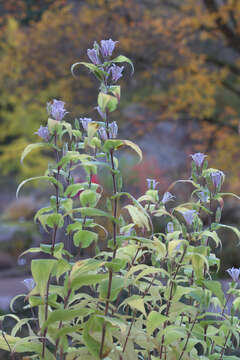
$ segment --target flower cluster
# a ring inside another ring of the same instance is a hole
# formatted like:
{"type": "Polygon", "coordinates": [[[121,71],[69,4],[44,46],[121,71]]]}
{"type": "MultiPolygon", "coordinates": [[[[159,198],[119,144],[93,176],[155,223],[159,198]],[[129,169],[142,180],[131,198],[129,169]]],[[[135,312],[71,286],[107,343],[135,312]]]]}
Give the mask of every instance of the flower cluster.
{"type": "Polygon", "coordinates": [[[65,109],[65,102],[58,100],[54,99],[52,103],[50,102],[47,103],[47,111],[49,116],[52,116],[52,118],[58,121],[61,121],[68,112],[65,109]]]}
{"type": "MultiPolygon", "coordinates": [[[[112,54],[115,48],[115,44],[119,41],[114,41],[111,39],[107,39],[109,40],[101,40],[101,46],[100,46],[95,42],[94,46],[92,49],[88,49],[87,52],[88,57],[93,64],[96,65],[104,65],[104,61],[108,59],[112,54]],[[101,61],[100,56],[101,54],[103,58],[103,61],[101,61]]],[[[112,82],[116,82],[121,78],[123,74],[122,74],[124,67],[124,66],[121,67],[116,65],[113,63],[110,67],[108,66],[106,67],[106,71],[108,75],[112,74],[112,82]]]]}

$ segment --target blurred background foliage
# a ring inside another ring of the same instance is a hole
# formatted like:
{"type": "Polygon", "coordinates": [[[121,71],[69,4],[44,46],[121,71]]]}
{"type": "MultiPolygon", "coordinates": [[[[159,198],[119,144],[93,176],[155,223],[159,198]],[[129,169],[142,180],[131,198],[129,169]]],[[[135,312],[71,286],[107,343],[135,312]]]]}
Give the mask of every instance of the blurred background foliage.
{"type": "Polygon", "coordinates": [[[46,102],[53,98],[65,100],[69,119],[82,116],[93,117],[97,115],[93,108],[96,100],[96,83],[88,75],[85,70],[80,68],[78,82],[70,74],[70,65],[80,59],[87,61],[86,50],[96,40],[112,38],[119,41],[118,51],[133,59],[136,70],[134,77],[127,77],[122,81],[123,95],[120,111],[117,116],[128,137],[134,139],[153,129],[161,121],[181,121],[189,125],[189,136],[196,150],[205,151],[210,155],[212,164],[228,172],[232,190],[239,191],[240,150],[238,128],[240,109],[240,2],[236,0],[94,0],[44,0],[40,1],[28,0],[8,0],[0,3],[0,153],[1,173],[21,177],[39,174],[48,160],[48,153],[30,155],[23,168],[19,161],[21,151],[30,142],[38,141],[35,131],[47,122],[46,102]],[[146,110],[147,116],[132,116],[130,121],[124,112],[129,104],[141,104],[146,110]]]}

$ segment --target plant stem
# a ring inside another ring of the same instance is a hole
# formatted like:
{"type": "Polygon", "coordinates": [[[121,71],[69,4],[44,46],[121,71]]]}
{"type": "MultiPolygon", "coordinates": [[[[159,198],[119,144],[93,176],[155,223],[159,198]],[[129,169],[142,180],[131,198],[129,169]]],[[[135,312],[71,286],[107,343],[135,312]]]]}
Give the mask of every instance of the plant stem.
{"type": "MultiPolygon", "coordinates": [[[[50,275],[47,283],[46,293],[45,308],[45,317],[44,315],[45,321],[47,321],[48,315],[48,299],[49,295],[50,279],[50,275]]],[[[46,341],[47,327],[46,327],[43,334],[43,338],[42,355],[43,360],[45,355],[46,341]]]]}
{"type": "Polygon", "coordinates": [[[179,358],[179,360],[181,360],[183,357],[184,353],[186,350],[190,337],[192,331],[195,325],[197,319],[198,313],[197,313],[192,324],[191,328],[189,329],[186,341],[181,354],[179,358]]]}
{"type": "MultiPolygon", "coordinates": [[[[127,343],[131,332],[134,321],[135,315],[136,315],[136,311],[134,310],[131,324],[123,347],[123,354],[126,348],[127,343]]],[[[152,279],[150,283],[149,284],[149,285],[145,290],[141,297],[142,297],[142,299],[144,298],[150,289],[156,277],[156,274],[155,274],[152,279]]]]}
{"type": "MultiPolygon", "coordinates": [[[[173,295],[173,290],[174,280],[175,280],[179,270],[181,266],[181,264],[183,260],[186,253],[187,247],[188,246],[185,246],[182,255],[175,271],[172,278],[170,288],[170,293],[169,298],[167,302],[166,311],[165,316],[167,317],[169,313],[172,299],[173,295]]],[[[162,358],[165,336],[163,335],[162,337],[160,351],[160,359],[162,359],[162,358]]],[[[166,328],[168,321],[165,321],[163,325],[163,330],[166,328]]]]}
{"type": "MultiPolygon", "coordinates": [[[[64,307],[62,308],[66,309],[67,305],[67,303],[71,294],[72,289],[69,289],[67,294],[65,298],[64,299],[64,307]]],[[[56,341],[55,356],[56,357],[57,357],[57,353],[60,339],[59,336],[56,341]]],[[[62,327],[62,323],[63,325],[62,319],[59,324],[58,330],[59,328],[59,331],[62,327]]],[[[61,353],[60,358],[61,359],[63,354],[61,353]]],[[[61,351],[62,352],[62,348],[61,351]]]]}
{"type": "MultiPolygon", "coordinates": [[[[105,316],[107,316],[109,307],[111,291],[113,275],[113,273],[111,269],[109,269],[109,275],[108,286],[107,297],[105,307],[105,316]]],[[[113,150],[110,150],[110,156],[112,172],[113,194],[114,195],[118,194],[117,193],[117,188],[115,170],[113,150]]],[[[117,225],[115,221],[113,223],[113,240],[114,248],[112,258],[112,260],[115,259],[117,250],[117,245],[116,241],[117,233],[117,225]]],[[[101,343],[100,350],[100,359],[102,358],[103,354],[103,350],[106,332],[106,323],[104,323],[103,326],[101,343]]],[[[116,197],[114,200],[114,205],[113,214],[115,220],[117,217],[117,211],[118,201],[116,197]]],[[[106,130],[108,138],[109,140],[109,137],[110,139],[108,125],[109,127],[108,111],[106,114],[106,130]]]]}
{"type": "Polygon", "coordinates": [[[226,339],[223,347],[221,351],[221,355],[220,353],[221,357],[218,359],[220,360],[224,359],[223,358],[224,353],[226,349],[227,340],[228,340],[230,333],[230,331],[229,331],[226,337],[226,339]]]}
{"type": "MultiPolygon", "coordinates": [[[[54,255],[54,251],[56,239],[57,230],[58,226],[56,225],[54,225],[52,239],[51,255],[53,256],[54,255]]],[[[56,195],[56,211],[58,214],[59,210],[59,192],[58,185],[55,185],[56,195]]],[[[57,170],[57,175],[56,173],[55,178],[58,182],[60,172],[60,168],[58,165],[57,170]]],[[[55,149],[56,159],[57,164],[58,164],[60,159],[59,158],[59,154],[57,149],[55,149]]],[[[55,131],[54,138],[54,143],[56,147],[57,145],[57,135],[55,131]]]]}

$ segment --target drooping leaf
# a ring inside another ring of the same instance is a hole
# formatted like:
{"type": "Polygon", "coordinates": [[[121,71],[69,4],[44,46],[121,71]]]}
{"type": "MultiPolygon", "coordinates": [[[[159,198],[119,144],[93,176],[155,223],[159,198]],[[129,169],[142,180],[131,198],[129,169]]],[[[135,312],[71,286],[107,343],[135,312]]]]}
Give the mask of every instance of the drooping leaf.
{"type": "Polygon", "coordinates": [[[126,63],[130,64],[132,71],[132,75],[134,72],[134,68],[133,64],[131,60],[125,56],[121,55],[119,55],[119,56],[113,59],[112,62],[117,63],[128,62],[126,63]]]}
{"type": "Polygon", "coordinates": [[[19,193],[21,189],[27,182],[31,181],[40,180],[44,180],[48,181],[59,188],[61,194],[63,191],[63,185],[53,177],[51,176],[39,176],[35,177],[29,178],[21,182],[17,189],[16,194],[17,199],[19,194],[19,193]]]}
{"type": "Polygon", "coordinates": [[[46,143],[36,143],[34,144],[30,144],[26,147],[22,153],[21,158],[21,163],[23,163],[23,161],[28,154],[33,150],[48,146],[48,144],[46,143]]]}

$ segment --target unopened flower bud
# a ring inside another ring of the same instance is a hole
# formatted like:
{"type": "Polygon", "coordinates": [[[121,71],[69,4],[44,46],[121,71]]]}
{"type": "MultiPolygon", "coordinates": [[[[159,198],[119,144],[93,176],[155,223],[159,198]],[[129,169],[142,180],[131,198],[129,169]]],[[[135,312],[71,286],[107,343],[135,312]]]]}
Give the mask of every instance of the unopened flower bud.
{"type": "Polygon", "coordinates": [[[109,136],[111,139],[115,139],[117,137],[118,131],[118,126],[116,122],[115,121],[110,124],[109,125],[109,136]]]}
{"type": "Polygon", "coordinates": [[[147,182],[148,189],[152,190],[156,190],[155,189],[158,183],[155,179],[147,179],[146,178],[147,182]]]}
{"type": "Polygon", "coordinates": [[[84,130],[87,131],[88,129],[88,124],[92,122],[92,119],[90,118],[81,118],[79,119],[81,123],[84,130]]]}
{"type": "Polygon", "coordinates": [[[111,39],[107,40],[101,40],[101,46],[100,50],[103,56],[103,57],[107,57],[111,56],[113,51],[115,47],[115,44],[119,41],[114,41],[111,39]]]}
{"type": "Polygon", "coordinates": [[[34,134],[36,134],[40,137],[47,142],[48,142],[50,138],[49,129],[48,131],[48,126],[45,127],[41,126],[40,127],[34,134]]]}
{"type": "Polygon", "coordinates": [[[172,222],[169,222],[167,225],[167,232],[170,233],[174,232],[174,226],[172,222]]]}
{"type": "Polygon", "coordinates": [[[214,171],[210,173],[211,180],[215,190],[216,191],[220,188],[224,180],[225,175],[224,174],[222,171],[216,170],[218,171],[214,171]]]}
{"type": "Polygon", "coordinates": [[[105,128],[104,127],[100,127],[98,131],[101,139],[104,140],[104,141],[108,139],[107,133],[105,128]]]}
{"type": "Polygon", "coordinates": [[[103,120],[106,120],[106,112],[103,112],[99,106],[95,107],[95,108],[98,112],[100,116],[103,120]]]}

